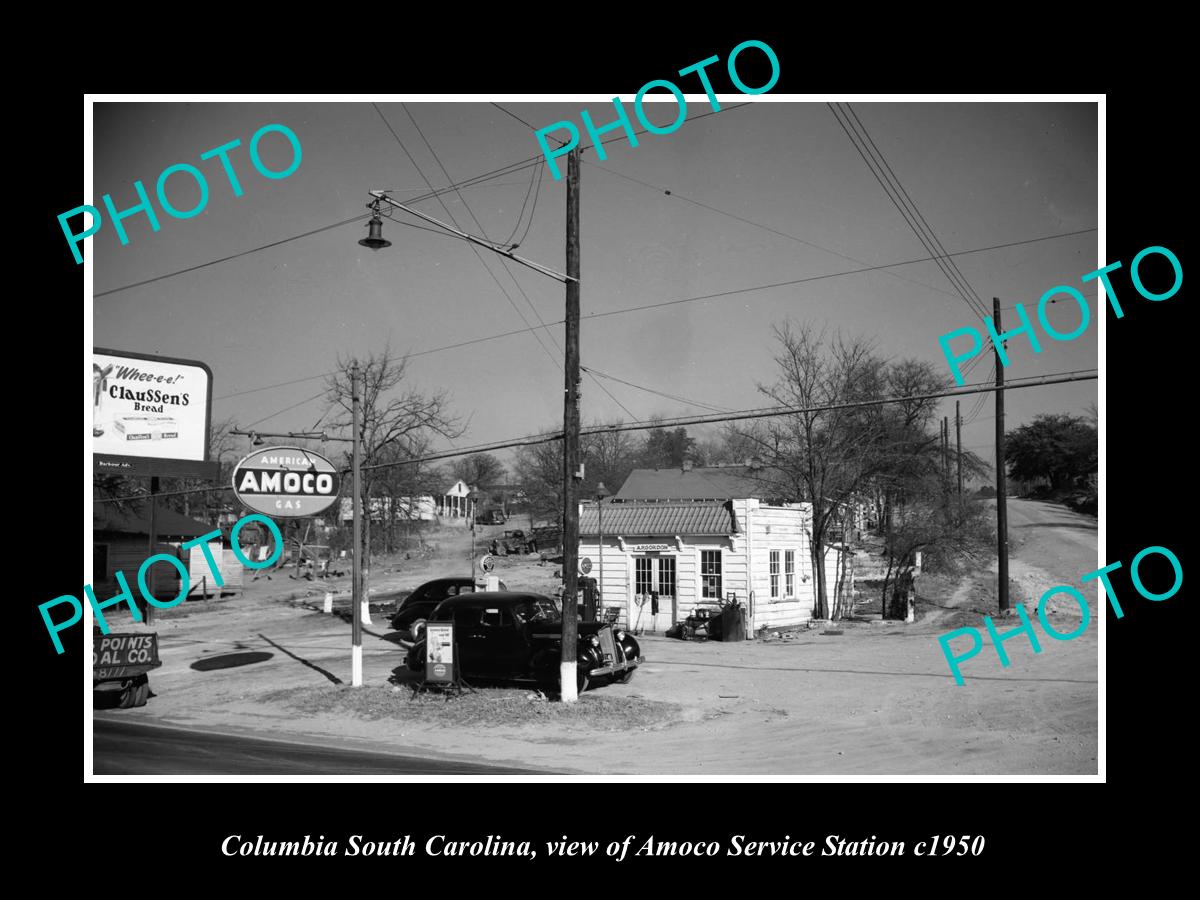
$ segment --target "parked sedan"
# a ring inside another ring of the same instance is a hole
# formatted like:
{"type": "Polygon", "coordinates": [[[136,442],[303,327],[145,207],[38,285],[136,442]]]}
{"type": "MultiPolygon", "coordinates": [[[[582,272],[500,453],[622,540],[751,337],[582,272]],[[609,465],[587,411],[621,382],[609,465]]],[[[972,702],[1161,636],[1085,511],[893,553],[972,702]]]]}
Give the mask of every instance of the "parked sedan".
{"type": "Polygon", "coordinates": [[[414,640],[418,639],[424,627],[425,621],[437,606],[446,598],[475,591],[475,580],[469,577],[447,577],[433,580],[422,584],[401,601],[391,619],[391,626],[394,631],[409,631],[414,640]]]}
{"type": "MultiPolygon", "coordinates": [[[[561,654],[561,616],[552,599],[539,594],[518,592],[491,592],[449,597],[430,614],[428,622],[453,622],[460,674],[467,679],[535,682],[548,689],[558,685],[561,654]]],[[[628,683],[643,660],[637,641],[628,632],[603,622],[578,622],[577,686],[580,693],[593,683],[628,683]]],[[[405,660],[412,672],[424,669],[426,643],[422,637],[410,649],[405,660]]]]}

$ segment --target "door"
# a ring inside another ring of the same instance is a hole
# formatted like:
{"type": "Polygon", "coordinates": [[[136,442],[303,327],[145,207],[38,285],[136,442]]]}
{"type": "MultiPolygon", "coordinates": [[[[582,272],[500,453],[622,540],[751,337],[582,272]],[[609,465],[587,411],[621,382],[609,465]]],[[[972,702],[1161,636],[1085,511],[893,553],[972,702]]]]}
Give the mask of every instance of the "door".
{"type": "Polygon", "coordinates": [[[676,560],[674,556],[634,555],[634,597],[645,598],[639,613],[644,629],[655,632],[669,628],[678,621],[676,589],[676,560]],[[651,594],[658,593],[658,614],[654,615],[651,594]]]}
{"type": "Polygon", "coordinates": [[[495,676],[510,676],[524,674],[528,661],[527,643],[523,630],[519,629],[510,608],[505,606],[483,608],[478,631],[481,652],[479,663],[481,670],[495,676]]]}

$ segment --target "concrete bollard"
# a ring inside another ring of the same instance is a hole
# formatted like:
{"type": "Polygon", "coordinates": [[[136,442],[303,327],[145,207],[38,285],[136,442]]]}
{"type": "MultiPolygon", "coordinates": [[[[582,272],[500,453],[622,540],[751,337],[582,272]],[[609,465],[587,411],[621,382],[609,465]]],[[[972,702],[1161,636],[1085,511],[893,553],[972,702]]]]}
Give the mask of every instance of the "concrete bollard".
{"type": "Polygon", "coordinates": [[[327,614],[332,614],[333,610],[333,593],[327,590],[324,595],[324,607],[323,612],[327,614]]]}

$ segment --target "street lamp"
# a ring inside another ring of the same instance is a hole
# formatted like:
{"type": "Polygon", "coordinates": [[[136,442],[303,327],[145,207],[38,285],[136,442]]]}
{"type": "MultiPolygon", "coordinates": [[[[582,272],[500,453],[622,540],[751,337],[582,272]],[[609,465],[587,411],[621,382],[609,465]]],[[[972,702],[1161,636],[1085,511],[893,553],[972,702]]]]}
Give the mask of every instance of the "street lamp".
{"type": "Polygon", "coordinates": [[[475,540],[476,506],[479,494],[476,490],[470,490],[467,496],[470,506],[469,510],[470,516],[471,546],[472,574],[474,574],[475,540]]]}
{"type": "Polygon", "coordinates": [[[382,237],[382,221],[379,214],[379,201],[369,205],[373,213],[372,218],[368,221],[369,233],[366,238],[362,239],[357,243],[374,251],[391,246],[391,242],[382,237]]]}
{"type": "Polygon", "coordinates": [[[595,492],[598,510],[598,529],[599,533],[598,548],[597,609],[598,618],[602,619],[603,609],[602,589],[603,583],[603,559],[604,555],[602,511],[604,499],[610,495],[602,481],[596,485],[595,492]]]}

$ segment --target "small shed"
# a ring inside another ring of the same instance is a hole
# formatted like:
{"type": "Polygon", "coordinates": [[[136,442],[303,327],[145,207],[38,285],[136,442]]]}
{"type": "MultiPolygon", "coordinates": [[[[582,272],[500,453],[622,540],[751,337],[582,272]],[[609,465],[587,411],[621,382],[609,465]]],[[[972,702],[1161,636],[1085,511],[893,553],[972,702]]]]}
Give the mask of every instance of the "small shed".
{"type": "MultiPolygon", "coordinates": [[[[91,585],[97,599],[102,601],[116,595],[121,589],[115,578],[115,572],[122,571],[136,599],[138,595],[137,573],[144,560],[153,554],[164,553],[181,558],[187,566],[186,554],[181,555],[180,544],[212,531],[214,527],[161,507],[157,512],[157,545],[152,552],[148,545],[150,530],[150,509],[148,503],[142,503],[136,508],[119,509],[113,503],[98,503],[94,505],[93,526],[93,569],[91,585]]],[[[150,569],[156,596],[169,600],[179,592],[180,585],[178,571],[164,562],[150,569]]]]}

